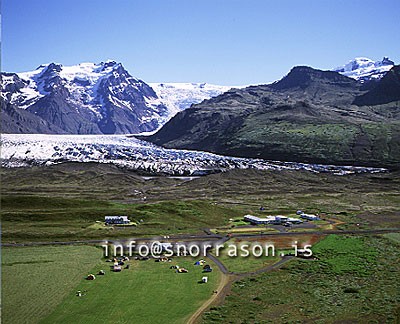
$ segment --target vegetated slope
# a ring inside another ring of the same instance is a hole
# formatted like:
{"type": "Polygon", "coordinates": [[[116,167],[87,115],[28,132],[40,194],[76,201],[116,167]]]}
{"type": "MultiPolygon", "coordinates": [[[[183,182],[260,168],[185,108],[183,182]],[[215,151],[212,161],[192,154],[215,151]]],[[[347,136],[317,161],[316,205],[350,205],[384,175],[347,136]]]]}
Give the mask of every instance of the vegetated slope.
{"type": "Polygon", "coordinates": [[[219,96],[203,102],[179,113],[154,135],[147,137],[149,141],[170,148],[205,150],[216,153],[245,157],[256,157],[265,159],[316,163],[361,165],[398,167],[400,160],[400,102],[395,95],[399,92],[397,74],[398,66],[393,67],[391,71],[370,90],[362,83],[332,71],[323,71],[301,66],[294,68],[281,80],[270,85],[253,86],[243,89],[232,89],[219,96]],[[359,101],[368,102],[368,96],[375,98],[379,104],[372,101],[371,106],[361,105],[359,101]]]}

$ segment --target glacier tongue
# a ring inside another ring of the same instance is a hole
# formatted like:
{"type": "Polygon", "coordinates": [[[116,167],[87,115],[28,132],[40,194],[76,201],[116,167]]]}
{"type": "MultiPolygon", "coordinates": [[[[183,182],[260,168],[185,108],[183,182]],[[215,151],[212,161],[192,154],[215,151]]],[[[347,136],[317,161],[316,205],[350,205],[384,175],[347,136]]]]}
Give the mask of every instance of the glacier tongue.
{"type": "Polygon", "coordinates": [[[1,158],[3,167],[19,167],[24,166],[47,165],[70,161],[79,162],[89,162],[108,163],[123,167],[148,173],[172,175],[199,175],[224,171],[237,168],[243,169],[252,168],[267,170],[280,170],[284,169],[295,170],[307,170],[315,172],[329,172],[337,174],[344,174],[364,172],[381,172],[385,169],[344,166],[320,165],[289,162],[269,161],[258,159],[236,158],[198,151],[167,149],[137,139],[133,137],[122,135],[50,135],[28,134],[3,134],[1,140],[1,158]]]}

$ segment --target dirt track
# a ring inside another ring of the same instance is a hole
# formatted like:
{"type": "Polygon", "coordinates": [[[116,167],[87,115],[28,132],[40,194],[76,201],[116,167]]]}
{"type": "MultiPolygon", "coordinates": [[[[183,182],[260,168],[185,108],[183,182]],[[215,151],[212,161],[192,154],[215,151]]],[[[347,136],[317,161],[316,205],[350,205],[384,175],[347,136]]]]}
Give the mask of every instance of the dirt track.
{"type": "Polygon", "coordinates": [[[222,275],[221,280],[218,286],[217,290],[217,294],[215,294],[202,305],[188,320],[187,324],[193,324],[197,322],[200,318],[203,312],[207,310],[213,303],[219,299],[223,299],[227,295],[230,290],[230,287],[232,283],[244,277],[248,277],[272,270],[278,268],[293,257],[282,257],[282,259],[274,264],[259,270],[251,272],[243,273],[234,273],[229,271],[217,258],[210,254],[207,254],[207,257],[214,261],[221,271],[222,275]]]}
{"type": "Polygon", "coordinates": [[[217,292],[218,293],[212,295],[212,297],[207,300],[196,312],[191,315],[187,322],[189,324],[194,324],[199,319],[203,312],[207,310],[210,305],[215,301],[224,297],[224,294],[226,289],[230,282],[229,277],[223,273],[221,273],[221,280],[216,290],[217,292]]]}

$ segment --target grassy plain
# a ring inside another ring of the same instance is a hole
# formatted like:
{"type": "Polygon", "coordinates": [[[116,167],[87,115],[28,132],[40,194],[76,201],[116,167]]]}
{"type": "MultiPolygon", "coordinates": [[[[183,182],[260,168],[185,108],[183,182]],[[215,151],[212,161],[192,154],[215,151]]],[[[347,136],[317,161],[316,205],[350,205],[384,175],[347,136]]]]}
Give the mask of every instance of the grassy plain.
{"type": "Polygon", "coordinates": [[[198,228],[218,225],[233,216],[238,216],[239,212],[231,208],[213,204],[207,201],[194,200],[190,201],[166,201],[148,204],[133,204],[121,203],[99,200],[34,196],[5,196],[1,196],[3,228],[3,242],[24,242],[70,240],[82,240],[129,237],[136,236],[154,236],[163,234],[200,231],[198,228]],[[134,222],[139,226],[112,228],[97,225],[96,221],[104,221],[105,215],[126,215],[134,222]]]}
{"type": "Polygon", "coordinates": [[[398,292],[400,288],[400,265],[398,261],[400,257],[399,245],[381,237],[375,236],[364,237],[332,235],[314,245],[313,251],[317,259],[304,260],[300,259],[294,259],[284,266],[277,270],[237,281],[233,284],[232,292],[221,305],[212,307],[203,317],[204,323],[398,323],[400,319],[400,296],[398,292]]]}
{"type": "Polygon", "coordinates": [[[174,258],[172,263],[154,262],[154,260],[144,261],[129,261],[130,269],[117,274],[110,271],[110,264],[102,260],[102,250],[92,246],[49,246],[44,247],[2,248],[2,323],[24,324],[47,323],[182,323],[204,302],[211,296],[219,281],[221,274],[210,260],[214,272],[202,274],[202,266],[195,266],[193,258],[174,258]],[[93,281],[84,280],[89,273],[96,273],[101,269],[105,270],[106,276],[99,276],[93,281]],[[189,273],[179,274],[169,267],[176,264],[189,270],[189,273]],[[203,276],[208,276],[208,284],[198,284],[203,276]],[[81,290],[86,296],[76,297],[76,290],[81,290]]]}
{"type": "Polygon", "coordinates": [[[48,315],[54,308],[59,303],[73,290],[87,273],[98,263],[102,253],[100,249],[90,246],[48,246],[46,247],[2,248],[1,275],[2,281],[1,285],[2,291],[2,323],[19,324],[27,323],[31,324],[38,323],[40,319],[48,315]]]}
{"type": "MultiPolygon", "coordinates": [[[[275,233],[280,232],[277,230],[272,228],[264,227],[246,227],[240,228],[239,226],[239,228],[219,229],[212,229],[211,231],[217,234],[241,234],[252,233],[250,234],[259,233],[275,233]]],[[[249,225],[248,222],[247,225],[249,225]]]]}
{"type": "MultiPolygon", "coordinates": [[[[244,273],[259,270],[275,263],[281,259],[280,254],[285,251],[278,249],[264,248],[263,252],[258,258],[252,254],[252,248],[254,241],[241,241],[237,240],[233,242],[230,241],[224,245],[225,247],[219,250],[218,257],[216,254],[216,250],[213,251],[214,255],[220,260],[229,271],[236,273],[244,273]],[[242,248],[246,251],[249,251],[249,255],[246,257],[242,248]]],[[[264,246],[269,244],[265,242],[256,244],[264,246]]],[[[260,253],[260,251],[256,249],[256,253],[260,253]]]]}
{"type": "Polygon", "coordinates": [[[147,180],[134,172],[112,166],[94,164],[65,163],[48,167],[1,169],[1,177],[3,242],[14,242],[93,239],[140,236],[151,236],[163,234],[199,232],[199,228],[227,226],[237,223],[228,221],[249,214],[258,216],[271,215],[293,216],[298,209],[345,222],[338,228],[349,229],[392,227],[400,226],[400,195],[398,191],[400,184],[400,172],[339,176],[325,173],[319,174],[303,171],[279,171],[237,170],[211,175],[190,181],[160,176],[147,180]],[[102,221],[105,215],[127,215],[140,226],[112,230],[94,226],[96,221],[102,221]],[[260,211],[260,206],[265,208],[264,212],[260,211]]]}
{"type": "Polygon", "coordinates": [[[131,266],[129,270],[124,269],[119,273],[114,273],[108,270],[110,264],[103,261],[92,270],[96,274],[101,268],[107,273],[103,276],[97,276],[95,281],[82,280],[76,288],[85,292],[87,296],[79,297],[75,295],[76,291],[71,291],[58,307],[47,317],[41,322],[42,324],[53,323],[118,323],[122,324],[129,323],[182,323],[208,299],[212,296],[212,291],[217,287],[221,274],[216,266],[211,273],[202,274],[202,267],[194,265],[195,260],[191,258],[174,258],[172,263],[157,262],[153,260],[145,261],[128,261],[131,266]],[[172,264],[177,264],[182,268],[188,269],[189,273],[175,273],[175,269],[169,269],[172,264]],[[208,283],[202,284],[197,282],[204,276],[208,276],[208,283]]]}

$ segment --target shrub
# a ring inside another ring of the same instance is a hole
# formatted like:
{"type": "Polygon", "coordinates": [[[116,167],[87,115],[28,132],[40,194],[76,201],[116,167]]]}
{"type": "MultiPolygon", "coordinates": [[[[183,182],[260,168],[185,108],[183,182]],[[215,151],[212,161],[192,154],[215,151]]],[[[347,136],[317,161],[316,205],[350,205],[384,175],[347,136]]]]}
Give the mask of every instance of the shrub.
{"type": "Polygon", "coordinates": [[[344,289],[344,293],[359,293],[359,289],[350,287],[344,289]]]}

